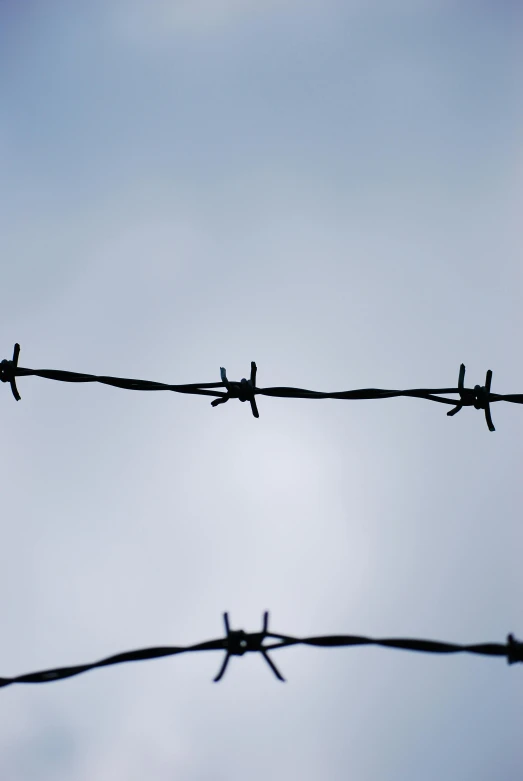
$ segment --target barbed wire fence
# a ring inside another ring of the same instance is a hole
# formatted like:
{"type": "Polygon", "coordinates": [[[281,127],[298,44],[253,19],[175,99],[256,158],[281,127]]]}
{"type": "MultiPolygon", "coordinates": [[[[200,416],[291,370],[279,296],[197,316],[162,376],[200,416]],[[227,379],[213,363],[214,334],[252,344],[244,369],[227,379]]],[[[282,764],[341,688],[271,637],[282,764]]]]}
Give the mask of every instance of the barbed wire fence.
{"type": "MultiPolygon", "coordinates": [[[[99,383],[123,389],[142,391],[165,391],[214,397],[213,408],[234,398],[242,402],[249,401],[253,416],[259,418],[256,396],[311,399],[363,400],[402,397],[419,398],[453,406],[446,414],[452,417],[464,407],[473,407],[484,412],[489,431],[495,431],[491,416],[490,404],[499,400],[523,405],[523,394],[496,394],[491,392],[492,370],[487,371],[484,386],[464,387],[465,365],[461,363],[457,387],[429,389],[394,390],[370,388],[328,393],[290,387],[259,388],[256,384],[257,365],[251,362],[250,378],[239,381],[228,381],[225,367],[220,369],[221,381],[212,383],[168,384],[144,380],[121,378],[59,370],[37,370],[18,366],[20,346],[17,342],[14,347],[12,359],[0,361],[0,381],[10,384],[13,396],[18,402],[21,398],[16,383],[17,377],[34,376],[69,383],[99,383]]],[[[270,657],[269,652],[296,645],[301,645],[327,648],[371,645],[434,654],[448,654],[463,653],[506,658],[509,664],[523,661],[523,643],[509,633],[506,643],[484,643],[467,645],[420,639],[387,638],[378,639],[354,635],[333,635],[299,638],[268,631],[269,613],[264,612],[262,631],[253,633],[230,629],[228,614],[224,613],[225,637],[188,646],[169,646],[148,648],[116,654],[93,663],[58,668],[11,677],[0,677],[0,688],[17,683],[45,683],[69,678],[94,669],[118,664],[202,651],[225,651],[225,658],[214,681],[218,682],[223,678],[231,657],[251,652],[261,654],[276,677],[281,681],[285,680],[270,657]]]]}
{"type": "Polygon", "coordinates": [[[228,381],[225,367],[220,369],[221,381],[208,383],[169,384],[144,380],[95,375],[68,371],[23,368],[18,365],[20,345],[15,343],[12,359],[0,361],[0,381],[10,384],[13,396],[18,402],[21,398],[16,383],[17,377],[34,376],[57,381],[73,383],[99,383],[123,389],[139,391],[168,391],[179,393],[215,397],[211,404],[213,408],[235,398],[242,402],[249,401],[253,416],[259,418],[256,396],[303,399],[367,400],[401,397],[419,398],[452,406],[446,415],[453,416],[464,407],[473,407],[484,412],[487,425],[490,431],[495,431],[491,415],[490,404],[501,401],[523,404],[523,394],[497,394],[491,392],[492,370],[486,371],[485,386],[476,385],[472,388],[465,388],[465,365],[461,363],[457,387],[399,390],[368,388],[336,392],[323,392],[284,386],[262,388],[256,387],[257,367],[255,362],[251,362],[250,378],[239,381],[228,381]],[[446,396],[458,396],[454,400],[446,396]]]}
{"type": "Polygon", "coordinates": [[[523,661],[523,642],[518,641],[512,634],[508,635],[506,643],[484,643],[468,645],[443,642],[421,639],[410,639],[394,638],[378,639],[353,635],[331,635],[299,638],[269,631],[269,612],[264,612],[261,632],[248,633],[243,630],[231,630],[227,613],[224,613],[225,637],[186,646],[168,646],[148,648],[117,654],[93,663],[52,669],[8,678],[0,678],[0,688],[17,683],[46,683],[72,677],[94,669],[124,663],[154,659],[186,653],[193,653],[205,651],[225,651],[225,657],[213,682],[219,682],[224,676],[232,656],[242,656],[247,653],[260,653],[277,679],[283,682],[284,678],[270,657],[269,652],[292,646],[299,645],[326,648],[365,646],[371,645],[397,649],[435,654],[445,654],[466,653],[494,657],[505,657],[509,665],[523,661]]]}

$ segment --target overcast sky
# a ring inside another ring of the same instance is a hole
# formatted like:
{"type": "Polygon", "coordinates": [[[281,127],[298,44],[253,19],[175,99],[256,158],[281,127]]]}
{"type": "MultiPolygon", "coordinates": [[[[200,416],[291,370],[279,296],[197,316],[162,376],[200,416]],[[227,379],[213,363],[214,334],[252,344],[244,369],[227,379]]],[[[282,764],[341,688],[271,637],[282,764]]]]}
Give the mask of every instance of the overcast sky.
{"type": "MultiPolygon", "coordinates": [[[[461,361],[467,365],[467,385],[482,384],[492,368],[494,393],[523,392],[522,333],[523,10],[511,0],[363,2],[359,0],[92,0],[3,0],[0,4],[0,155],[1,359],[20,341],[22,366],[65,369],[178,383],[219,381],[219,366],[239,380],[256,360],[259,386],[292,385],[321,390],[455,386],[461,361]]],[[[221,636],[225,609],[234,628],[256,631],[267,608],[273,630],[297,635],[339,633],[422,637],[461,642],[504,641],[508,631],[523,639],[521,549],[523,409],[511,404],[492,405],[496,433],[489,433],[482,413],[469,408],[449,419],[443,406],[413,399],[348,402],[259,398],[259,421],[238,401],[213,409],[206,398],[19,379],[20,403],[2,386],[2,497],[0,563],[1,677],[83,662],[142,646],[191,643],[221,636]]],[[[54,684],[0,689],[0,777],[8,781],[230,781],[272,779],[386,781],[517,778],[523,774],[521,719],[523,668],[479,656],[432,657],[376,648],[330,649],[292,648],[273,654],[288,683],[280,684],[256,655],[233,660],[221,684],[211,684],[223,657],[211,653],[112,667],[54,684]]]]}

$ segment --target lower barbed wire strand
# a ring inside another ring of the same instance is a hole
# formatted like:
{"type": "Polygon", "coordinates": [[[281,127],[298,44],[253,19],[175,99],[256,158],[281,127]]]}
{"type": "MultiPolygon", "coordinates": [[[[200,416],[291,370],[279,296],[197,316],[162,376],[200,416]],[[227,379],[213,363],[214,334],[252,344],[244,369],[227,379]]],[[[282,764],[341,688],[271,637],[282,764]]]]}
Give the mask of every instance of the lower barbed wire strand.
{"type": "MultiPolygon", "coordinates": [[[[228,633],[225,637],[188,646],[168,646],[152,647],[116,654],[93,663],[52,669],[11,677],[0,677],[0,688],[17,683],[47,683],[72,677],[99,668],[125,663],[156,659],[169,656],[206,651],[224,651],[226,655],[223,671],[230,656],[253,652],[262,653],[277,676],[283,680],[269,658],[267,652],[298,645],[328,648],[334,648],[364,646],[374,646],[434,654],[447,654],[466,653],[487,656],[505,657],[510,664],[523,661],[523,644],[509,634],[507,643],[457,644],[423,639],[391,638],[377,639],[364,636],[348,635],[333,635],[299,638],[266,631],[259,633],[247,633],[242,630],[230,631],[227,624],[228,633]]],[[[221,678],[222,672],[216,680],[221,678]]]]}

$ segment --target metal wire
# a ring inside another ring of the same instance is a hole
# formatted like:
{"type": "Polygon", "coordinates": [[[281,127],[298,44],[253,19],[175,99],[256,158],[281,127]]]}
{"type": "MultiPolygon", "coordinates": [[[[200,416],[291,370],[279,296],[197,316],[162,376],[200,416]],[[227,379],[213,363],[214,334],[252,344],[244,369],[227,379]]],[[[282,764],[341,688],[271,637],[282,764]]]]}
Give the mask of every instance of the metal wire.
{"type": "Polygon", "coordinates": [[[225,637],[188,646],[169,646],[148,648],[117,654],[93,663],[52,669],[13,677],[0,677],[0,688],[17,683],[45,683],[69,678],[94,669],[123,663],[153,659],[185,653],[220,650],[225,652],[225,657],[214,682],[220,681],[223,677],[232,656],[242,656],[249,652],[261,654],[275,676],[280,682],[285,680],[270,657],[268,652],[295,645],[302,645],[326,648],[369,645],[436,654],[466,653],[494,657],[506,657],[508,664],[523,662],[523,642],[516,640],[512,634],[508,635],[506,643],[484,643],[467,645],[420,639],[410,639],[394,638],[380,639],[351,635],[334,635],[299,638],[268,631],[269,613],[264,612],[261,632],[248,633],[243,630],[231,630],[227,613],[224,613],[225,637]]]}
{"type": "MultiPolygon", "coordinates": [[[[215,397],[212,406],[222,404],[233,398],[249,402],[254,416],[259,417],[256,401],[257,395],[286,398],[357,400],[391,398],[402,396],[424,399],[453,406],[447,415],[453,416],[466,405],[484,410],[488,429],[494,432],[489,403],[501,401],[523,404],[523,394],[495,394],[491,392],[492,371],[487,371],[485,385],[470,389],[464,387],[465,365],[461,364],[457,387],[432,389],[391,390],[371,388],[329,393],[290,387],[257,388],[256,383],[257,364],[251,363],[250,379],[243,379],[239,382],[228,381],[225,368],[220,368],[221,382],[213,383],[169,384],[142,380],[93,375],[59,370],[35,370],[18,366],[20,346],[15,344],[12,360],[3,360],[0,364],[0,381],[9,383],[15,400],[21,400],[16,383],[16,377],[35,376],[58,381],[77,383],[95,382],[123,389],[143,391],[166,391],[215,397]],[[446,398],[453,394],[457,399],[446,398]]],[[[226,652],[223,662],[214,680],[219,681],[224,675],[231,657],[251,652],[261,654],[275,676],[283,682],[283,677],[270,657],[268,652],[295,645],[303,645],[321,647],[337,647],[373,645],[419,652],[443,654],[463,653],[505,657],[509,664],[523,661],[523,643],[508,635],[506,644],[488,643],[467,645],[426,640],[394,638],[380,639],[351,635],[336,635],[300,638],[271,632],[268,627],[269,613],[265,612],[261,632],[248,633],[243,630],[230,630],[228,614],[224,613],[225,637],[188,646],[172,646],[148,648],[117,654],[93,663],[52,669],[13,677],[0,677],[0,687],[18,683],[44,683],[72,677],[96,668],[187,653],[218,650],[226,652]]]]}
{"type": "Polygon", "coordinates": [[[492,371],[488,369],[484,386],[477,385],[472,388],[464,388],[465,365],[461,363],[457,387],[426,389],[394,390],[371,388],[334,392],[322,392],[285,386],[264,388],[256,387],[257,364],[251,363],[250,380],[229,381],[224,367],[220,368],[221,382],[211,383],[169,384],[143,380],[94,375],[60,370],[35,370],[18,366],[20,346],[15,344],[12,360],[4,359],[0,364],[0,380],[9,383],[15,400],[21,400],[16,383],[16,377],[36,376],[57,381],[75,383],[87,383],[94,382],[124,389],[140,391],[163,391],[215,397],[212,406],[216,406],[235,398],[242,402],[249,401],[253,415],[258,419],[259,415],[255,396],[263,396],[285,398],[318,399],[363,400],[402,397],[420,398],[452,406],[447,415],[452,417],[464,407],[471,406],[484,411],[487,425],[490,431],[495,431],[491,416],[490,403],[501,401],[523,404],[523,394],[496,394],[491,392],[492,371]],[[453,399],[449,395],[458,397],[453,399]]]}

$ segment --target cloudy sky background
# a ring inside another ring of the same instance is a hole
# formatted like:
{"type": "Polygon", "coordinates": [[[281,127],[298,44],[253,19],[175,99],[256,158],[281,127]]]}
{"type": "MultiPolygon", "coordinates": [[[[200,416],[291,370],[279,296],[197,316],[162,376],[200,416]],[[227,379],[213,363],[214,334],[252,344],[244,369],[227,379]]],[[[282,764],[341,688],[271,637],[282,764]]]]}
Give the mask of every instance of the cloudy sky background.
{"type": "MultiPolygon", "coordinates": [[[[523,109],[521,84],[523,15],[518,2],[364,2],[96,0],[92,2],[3,0],[0,6],[0,144],[1,358],[21,342],[21,366],[104,373],[170,382],[218,381],[221,364],[237,380],[257,361],[259,386],[286,384],[328,391],[371,386],[397,388],[455,385],[462,360],[470,387],[494,371],[493,391],[523,392],[521,353],[523,109]]],[[[444,406],[408,399],[360,402],[259,399],[260,420],[235,401],[213,410],[205,397],[127,392],[96,385],[76,386],[29,378],[19,380],[20,404],[2,387],[2,540],[0,556],[1,676],[90,661],[115,652],[152,645],[192,643],[222,635],[222,611],[230,611],[232,627],[255,631],[268,608],[273,630],[298,634],[349,633],[478,642],[523,636],[521,553],[523,417],[520,406],[493,405],[496,433],[488,433],[483,414],[469,408],[449,420],[444,406]]],[[[330,650],[295,648],[273,655],[289,683],[279,684],[256,655],[233,660],[222,684],[211,684],[222,656],[204,654],[115,667],[46,686],[15,686],[0,691],[0,776],[9,781],[136,781],[274,779],[390,781],[515,778],[523,772],[521,730],[522,669],[481,657],[432,657],[371,648],[330,650]]]]}

